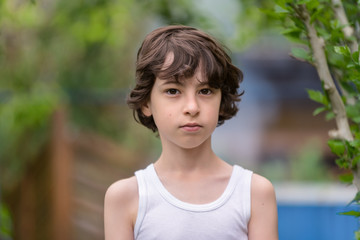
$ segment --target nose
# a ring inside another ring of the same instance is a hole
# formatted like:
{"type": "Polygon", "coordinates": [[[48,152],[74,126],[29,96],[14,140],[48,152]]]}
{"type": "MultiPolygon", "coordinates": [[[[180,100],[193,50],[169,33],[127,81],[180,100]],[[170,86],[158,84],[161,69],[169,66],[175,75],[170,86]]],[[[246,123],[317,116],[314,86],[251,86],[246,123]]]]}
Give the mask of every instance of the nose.
{"type": "Polygon", "coordinates": [[[184,108],[184,114],[192,116],[196,116],[199,113],[200,109],[197,97],[192,95],[191,96],[187,96],[185,99],[184,108]]]}

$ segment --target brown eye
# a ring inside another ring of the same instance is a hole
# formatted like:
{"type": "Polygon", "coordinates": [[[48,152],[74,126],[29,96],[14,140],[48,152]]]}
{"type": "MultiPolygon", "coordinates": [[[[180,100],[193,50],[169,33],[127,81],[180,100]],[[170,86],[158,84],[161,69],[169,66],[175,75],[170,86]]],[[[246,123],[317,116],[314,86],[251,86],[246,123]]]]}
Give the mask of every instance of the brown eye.
{"type": "Polygon", "coordinates": [[[175,89],[169,89],[165,92],[170,95],[175,95],[179,93],[179,90],[175,89]]]}
{"type": "Polygon", "coordinates": [[[200,92],[200,94],[205,95],[210,95],[212,92],[212,90],[208,89],[201,89],[200,92]]]}

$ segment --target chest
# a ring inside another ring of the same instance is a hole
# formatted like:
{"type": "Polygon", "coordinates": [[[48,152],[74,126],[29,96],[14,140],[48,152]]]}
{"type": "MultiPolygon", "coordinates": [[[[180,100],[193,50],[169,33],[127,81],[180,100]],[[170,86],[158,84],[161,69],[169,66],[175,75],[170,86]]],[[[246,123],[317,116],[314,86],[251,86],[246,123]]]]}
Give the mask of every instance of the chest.
{"type": "Polygon", "coordinates": [[[170,208],[163,212],[156,208],[154,208],[148,212],[142,224],[137,240],[147,239],[166,240],[170,239],[175,240],[193,239],[200,240],[240,240],[247,240],[247,227],[241,216],[228,208],[224,207],[219,210],[204,212],[190,212],[174,208],[170,208]]]}
{"type": "Polygon", "coordinates": [[[184,202],[195,204],[204,204],[212,202],[218,199],[225,191],[229,182],[230,176],[222,176],[182,177],[173,177],[164,177],[160,178],[161,183],[168,192],[176,198],[184,202]]]}

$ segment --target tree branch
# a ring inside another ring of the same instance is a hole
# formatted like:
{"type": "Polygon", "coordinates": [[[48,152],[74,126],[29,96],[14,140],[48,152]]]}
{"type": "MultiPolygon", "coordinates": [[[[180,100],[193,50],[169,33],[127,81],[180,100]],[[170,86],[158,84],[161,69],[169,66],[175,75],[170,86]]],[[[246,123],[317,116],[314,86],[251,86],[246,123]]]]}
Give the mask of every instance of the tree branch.
{"type": "MultiPolygon", "coordinates": [[[[353,35],[354,37],[354,30],[350,25],[342,3],[341,0],[332,0],[332,4],[336,17],[339,21],[342,26],[343,26],[342,30],[346,38],[350,39],[353,35]]],[[[355,37],[355,39],[352,39],[350,43],[350,48],[352,52],[358,51],[358,44],[355,37]]]]}
{"type": "Polygon", "coordinates": [[[301,5],[300,8],[301,16],[307,29],[308,36],[313,53],[314,59],[314,64],[317,70],[320,79],[324,84],[324,88],[328,95],[334,112],[337,126],[337,130],[331,130],[329,134],[331,138],[341,139],[350,141],[354,139],[353,138],[349,125],[346,113],[344,104],[338,91],[336,88],[334,81],[330,73],[324,49],[325,44],[323,39],[318,37],[317,32],[314,25],[310,21],[310,16],[308,11],[305,5],[301,5]]]}
{"type": "MultiPolygon", "coordinates": [[[[336,17],[339,21],[342,26],[342,30],[344,34],[345,37],[349,40],[350,40],[350,48],[351,52],[355,52],[358,51],[358,44],[355,36],[353,27],[350,26],[347,16],[342,3],[341,0],[332,0],[332,7],[336,17]],[[353,39],[350,38],[353,37],[353,39]]],[[[349,95],[345,89],[341,88],[342,92],[345,94],[348,103],[354,105],[356,100],[354,98],[350,97],[349,96],[349,95]]]]}

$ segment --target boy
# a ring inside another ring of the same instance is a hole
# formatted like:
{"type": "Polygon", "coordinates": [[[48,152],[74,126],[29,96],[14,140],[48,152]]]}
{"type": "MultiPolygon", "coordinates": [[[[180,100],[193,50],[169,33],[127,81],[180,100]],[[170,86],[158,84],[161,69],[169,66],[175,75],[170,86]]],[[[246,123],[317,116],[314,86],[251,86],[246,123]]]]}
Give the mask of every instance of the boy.
{"type": "Polygon", "coordinates": [[[277,223],[277,211],[274,190],[271,183],[266,179],[239,166],[231,166],[215,155],[211,147],[211,136],[215,128],[234,116],[238,110],[236,104],[242,94],[237,90],[242,79],[242,72],[232,64],[230,58],[219,43],[207,34],[194,28],[185,26],[167,26],[155,30],[146,37],[138,52],[136,70],[136,85],[129,95],[128,104],[133,109],[136,120],[158,134],[162,145],[162,153],[156,162],[145,169],[136,172],[134,177],[118,181],[110,186],[105,197],[105,240],[155,239],[160,240],[212,239],[217,240],[247,239],[254,240],[278,240],[277,223]]]}

